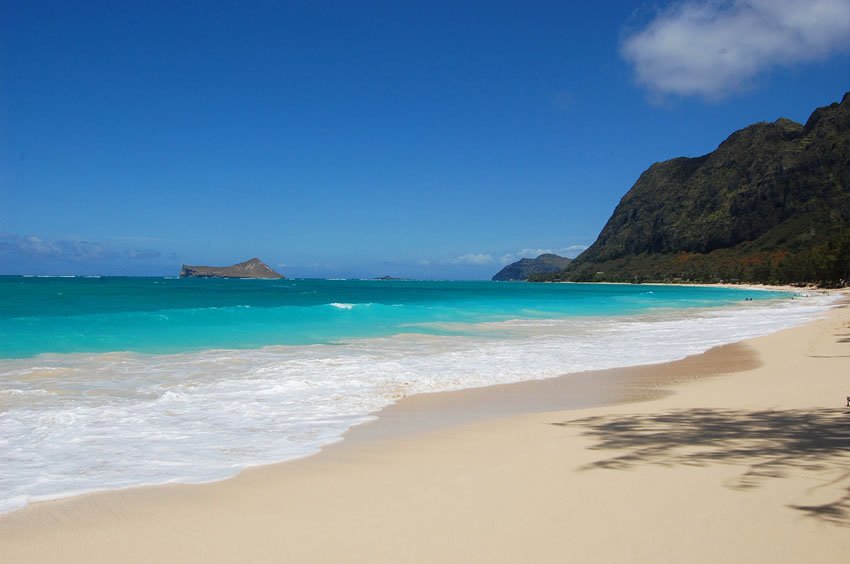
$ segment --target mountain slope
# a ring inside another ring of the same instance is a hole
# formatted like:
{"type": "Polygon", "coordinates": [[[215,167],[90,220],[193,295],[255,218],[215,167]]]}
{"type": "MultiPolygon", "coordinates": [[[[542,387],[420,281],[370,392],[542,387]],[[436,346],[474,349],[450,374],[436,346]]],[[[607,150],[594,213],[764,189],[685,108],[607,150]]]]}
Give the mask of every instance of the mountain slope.
{"type": "Polygon", "coordinates": [[[548,277],[578,280],[602,279],[627,281],[653,279],[795,281],[822,276],[825,270],[835,270],[830,276],[847,275],[847,265],[840,266],[843,241],[850,226],[850,92],[840,102],[816,110],[804,126],[784,118],[771,123],[757,123],[732,134],[713,152],[697,158],[677,158],[650,166],[624,196],[594,244],[579,256],[562,274],[548,277]]]}
{"type": "Polygon", "coordinates": [[[524,258],[506,266],[491,278],[494,281],[508,281],[527,280],[530,276],[547,274],[560,272],[570,264],[573,260],[558,255],[546,253],[540,255],[534,259],[524,258]]]}

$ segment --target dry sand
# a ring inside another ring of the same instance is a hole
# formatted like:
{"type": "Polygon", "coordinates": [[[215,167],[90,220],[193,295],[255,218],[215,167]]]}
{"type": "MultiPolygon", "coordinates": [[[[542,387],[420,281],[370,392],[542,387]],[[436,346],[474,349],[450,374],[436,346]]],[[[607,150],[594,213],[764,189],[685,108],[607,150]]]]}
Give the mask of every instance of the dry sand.
{"type": "Polygon", "coordinates": [[[249,470],[232,479],[208,485],[141,488],[36,504],[0,519],[0,563],[71,562],[663,562],[838,562],[850,560],[850,408],[843,407],[850,392],[850,308],[838,307],[823,320],[669,364],[570,376],[553,380],[409,398],[385,411],[377,422],[353,429],[344,441],[311,458],[249,470]],[[569,408],[608,401],[608,405],[579,410],[569,408]]]}

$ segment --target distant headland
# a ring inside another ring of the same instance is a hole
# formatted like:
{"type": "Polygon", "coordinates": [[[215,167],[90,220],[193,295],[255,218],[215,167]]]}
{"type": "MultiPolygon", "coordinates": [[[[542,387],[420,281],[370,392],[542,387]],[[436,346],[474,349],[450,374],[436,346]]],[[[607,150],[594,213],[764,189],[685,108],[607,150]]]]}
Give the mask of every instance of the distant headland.
{"type": "Polygon", "coordinates": [[[285,279],[285,276],[275,271],[262,261],[257,258],[252,259],[230,266],[223,267],[183,265],[179,274],[180,278],[239,278],[262,279],[285,279]]]}
{"type": "Polygon", "coordinates": [[[491,278],[494,281],[521,281],[528,280],[531,275],[541,275],[558,273],[564,270],[573,260],[554,254],[548,253],[542,254],[535,258],[523,258],[513,263],[506,266],[491,278]]]}

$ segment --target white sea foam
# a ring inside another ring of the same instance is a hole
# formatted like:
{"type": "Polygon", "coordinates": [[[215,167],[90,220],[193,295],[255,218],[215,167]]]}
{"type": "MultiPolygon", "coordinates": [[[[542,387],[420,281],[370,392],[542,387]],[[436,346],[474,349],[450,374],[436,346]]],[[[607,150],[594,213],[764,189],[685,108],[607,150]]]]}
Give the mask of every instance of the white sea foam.
{"type": "Polygon", "coordinates": [[[14,510],[29,502],[90,491],[156,483],[209,481],[229,477],[245,467],[309,455],[339,438],[351,426],[370,419],[381,408],[406,395],[474,387],[549,377],[565,373],[674,360],[718,345],[769,333],[810,320],[826,311],[832,298],[817,297],[766,303],[757,301],[713,310],[677,310],[625,317],[503,322],[480,325],[479,337],[437,336],[411,333],[392,337],[356,340],[339,345],[280,346],[249,350],[217,350],[171,355],[149,355],[130,353],[42,355],[36,359],[0,360],[0,453],[0,512],[14,510]]]}

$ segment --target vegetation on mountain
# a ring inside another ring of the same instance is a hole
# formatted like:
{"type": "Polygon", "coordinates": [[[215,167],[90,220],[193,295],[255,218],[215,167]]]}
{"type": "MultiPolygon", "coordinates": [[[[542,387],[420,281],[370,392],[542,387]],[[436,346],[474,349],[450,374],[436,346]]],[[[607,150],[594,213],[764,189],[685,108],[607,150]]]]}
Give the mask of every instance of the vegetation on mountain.
{"type": "Polygon", "coordinates": [[[532,275],[531,280],[614,281],[630,282],[667,281],[792,283],[818,283],[825,286],[844,285],[850,278],[850,92],[840,102],[815,110],[804,126],[784,118],[771,123],[757,123],[732,134],[713,152],[697,158],[678,158],[655,164],[645,171],[620,202],[594,244],[559,273],[532,275]]]}
{"type": "Polygon", "coordinates": [[[531,275],[542,275],[560,272],[570,264],[572,260],[555,254],[548,253],[540,255],[533,259],[527,257],[506,266],[491,278],[494,281],[507,281],[528,280],[531,275]]]}

